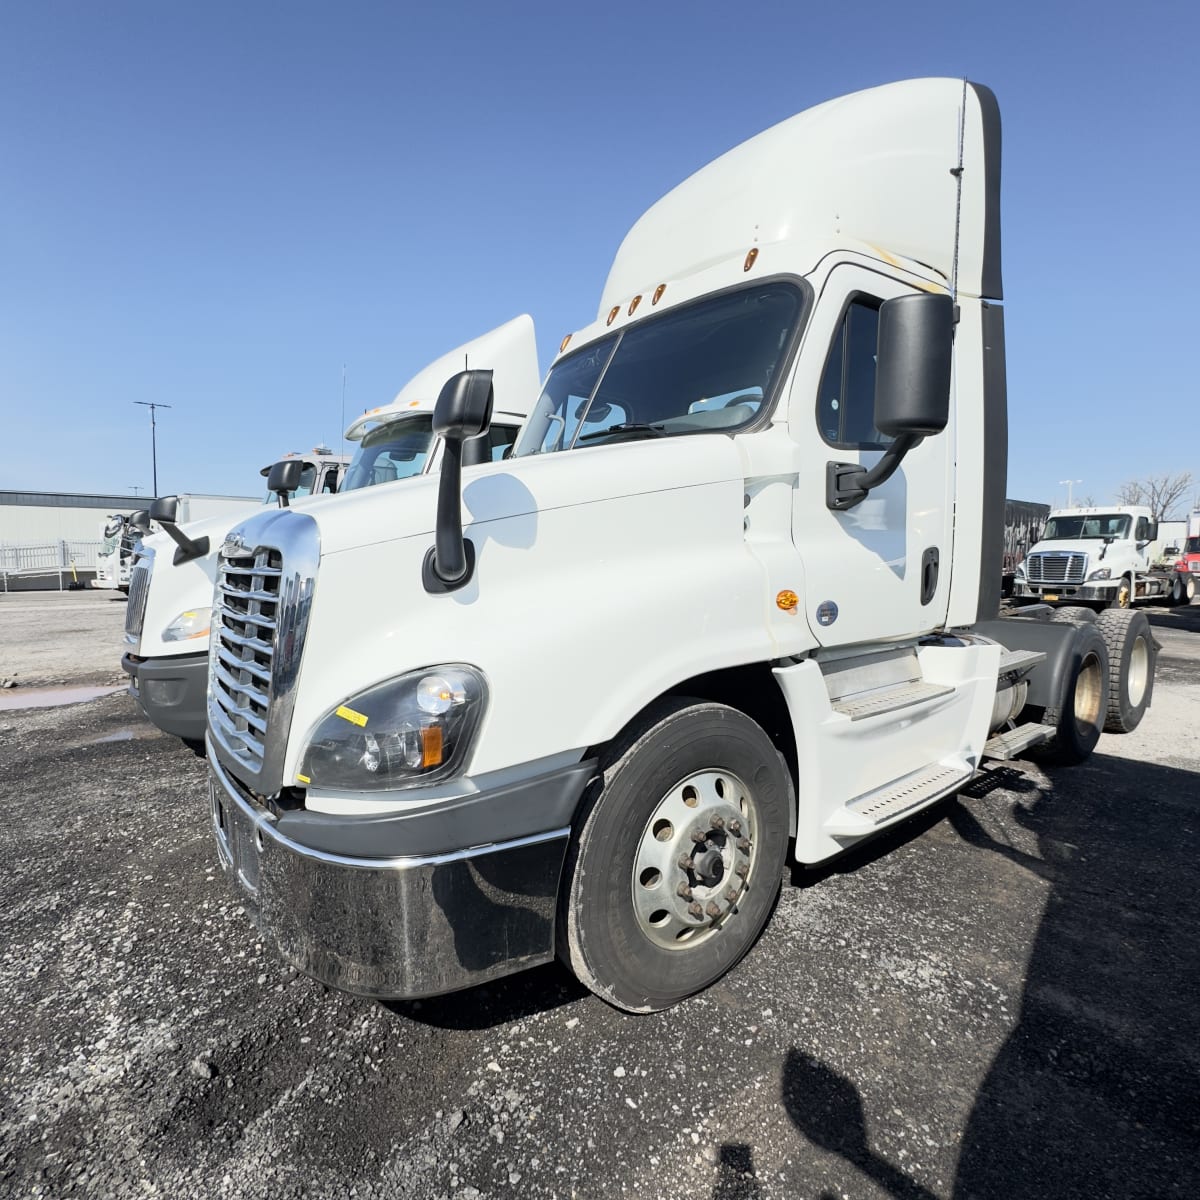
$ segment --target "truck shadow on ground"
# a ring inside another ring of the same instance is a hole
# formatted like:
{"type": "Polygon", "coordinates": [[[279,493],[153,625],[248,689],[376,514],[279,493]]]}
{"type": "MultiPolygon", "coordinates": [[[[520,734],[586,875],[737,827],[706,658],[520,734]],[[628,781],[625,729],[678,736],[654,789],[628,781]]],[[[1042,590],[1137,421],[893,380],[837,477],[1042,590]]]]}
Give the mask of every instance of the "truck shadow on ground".
{"type": "MultiPolygon", "coordinates": [[[[989,1066],[964,1127],[952,1196],[980,1200],[1036,1195],[1062,1197],[1126,1196],[1191,1197],[1200,1194],[1200,1171],[1194,1149],[1200,1142],[1200,1019],[1193,999],[1200,972],[1200,845],[1200,776],[1190,771],[1096,755],[1045,790],[1011,767],[977,779],[962,801],[938,809],[963,841],[1034,873],[1051,885],[1026,971],[1018,1021],[989,1066]],[[1009,843],[987,829],[970,804],[1000,787],[1018,797],[1011,814],[1037,847],[1034,853],[1009,843]]],[[[780,1098],[788,1117],[813,1147],[842,1158],[891,1196],[922,1199],[934,1193],[872,1150],[866,1133],[870,1119],[854,1082],[794,1047],[782,1065],[780,1098]]],[[[723,1200],[760,1195],[750,1148],[730,1143],[722,1148],[712,1197],[723,1200]]],[[[842,1194],[841,1182],[823,1194],[842,1194]]]]}

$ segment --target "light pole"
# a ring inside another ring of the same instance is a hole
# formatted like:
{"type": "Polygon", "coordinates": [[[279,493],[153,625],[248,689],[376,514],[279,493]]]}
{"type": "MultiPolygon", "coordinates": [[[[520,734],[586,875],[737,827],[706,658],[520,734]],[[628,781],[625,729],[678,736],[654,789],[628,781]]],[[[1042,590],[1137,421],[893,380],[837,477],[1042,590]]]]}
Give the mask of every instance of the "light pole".
{"type": "Polygon", "coordinates": [[[148,407],[151,413],[152,441],[153,496],[158,497],[156,454],[156,427],[155,412],[158,407],[167,408],[174,407],[158,402],[147,402],[135,401],[136,404],[148,407]]]}
{"type": "Polygon", "coordinates": [[[1072,498],[1073,500],[1073,485],[1084,481],[1078,479],[1070,480],[1058,480],[1060,486],[1066,485],[1068,489],[1067,508],[1073,507],[1072,498]]]}

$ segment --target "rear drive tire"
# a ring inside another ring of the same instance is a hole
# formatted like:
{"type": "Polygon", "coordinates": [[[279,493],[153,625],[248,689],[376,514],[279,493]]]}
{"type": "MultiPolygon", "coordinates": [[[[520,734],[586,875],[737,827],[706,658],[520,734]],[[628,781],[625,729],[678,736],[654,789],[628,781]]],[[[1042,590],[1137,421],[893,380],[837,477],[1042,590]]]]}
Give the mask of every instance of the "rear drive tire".
{"type": "Polygon", "coordinates": [[[1137,728],[1151,702],[1157,648],[1146,613],[1112,609],[1101,614],[1095,626],[1105,641],[1109,659],[1109,682],[1107,714],[1104,724],[1104,731],[1126,733],[1137,728]]]}
{"type": "Polygon", "coordinates": [[[1096,623],[1097,615],[1093,609],[1082,606],[1063,606],[1054,610],[1047,619],[1052,623],[1066,623],[1075,624],[1083,622],[1088,623],[1096,623]]]}
{"type": "Polygon", "coordinates": [[[1094,750],[1107,716],[1110,666],[1105,641],[1096,627],[1082,623],[1076,627],[1068,666],[1058,703],[1046,707],[1041,723],[1055,727],[1055,735],[1047,750],[1050,760],[1064,765],[1083,762],[1094,750]]]}
{"type": "Polygon", "coordinates": [[[559,913],[560,953],[580,981],[610,1004],[633,1013],[659,1011],[711,985],[745,956],[765,925],[780,889],[788,838],[791,779],[774,745],[758,725],[736,709],[710,702],[673,698],[652,707],[616,739],[602,759],[603,776],[586,799],[567,854],[559,913]]]}

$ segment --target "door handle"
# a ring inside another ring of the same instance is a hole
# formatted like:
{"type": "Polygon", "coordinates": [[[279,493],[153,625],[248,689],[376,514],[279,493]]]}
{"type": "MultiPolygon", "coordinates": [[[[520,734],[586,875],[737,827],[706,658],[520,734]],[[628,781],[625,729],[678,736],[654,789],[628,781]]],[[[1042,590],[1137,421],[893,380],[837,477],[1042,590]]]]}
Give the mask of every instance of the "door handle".
{"type": "Polygon", "coordinates": [[[939,550],[934,547],[925,550],[922,556],[921,569],[921,605],[926,606],[932,601],[937,589],[939,570],[939,550]]]}

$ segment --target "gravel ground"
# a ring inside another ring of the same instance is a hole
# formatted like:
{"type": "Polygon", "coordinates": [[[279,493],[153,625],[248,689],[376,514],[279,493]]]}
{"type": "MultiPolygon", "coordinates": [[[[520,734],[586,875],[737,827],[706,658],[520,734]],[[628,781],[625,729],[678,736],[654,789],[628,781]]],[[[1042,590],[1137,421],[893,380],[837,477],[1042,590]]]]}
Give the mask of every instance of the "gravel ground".
{"type": "MultiPolygon", "coordinates": [[[[1200,606],[1153,617],[1164,648],[1153,710],[1135,735],[1104,738],[1088,765],[1054,773],[1024,762],[1000,770],[830,870],[796,873],[757,949],[720,985],[664,1014],[631,1018],[606,1007],[554,966],[436,1001],[385,1006],[328,992],[267,955],[218,868],[208,832],[202,760],[147,724],[124,693],[66,707],[0,712],[0,777],[8,828],[0,907],[0,1196],[699,1197],[1193,1197],[1200,1194],[1200,1021],[1195,1002],[1200,922],[1200,606]]],[[[0,606],[0,675],[75,683],[117,680],[123,606],[107,597],[21,597],[0,606]]]]}

